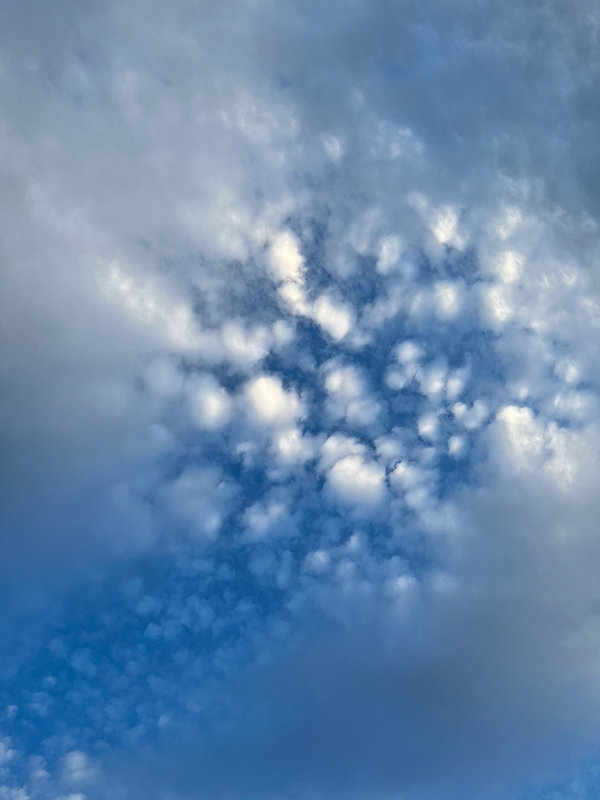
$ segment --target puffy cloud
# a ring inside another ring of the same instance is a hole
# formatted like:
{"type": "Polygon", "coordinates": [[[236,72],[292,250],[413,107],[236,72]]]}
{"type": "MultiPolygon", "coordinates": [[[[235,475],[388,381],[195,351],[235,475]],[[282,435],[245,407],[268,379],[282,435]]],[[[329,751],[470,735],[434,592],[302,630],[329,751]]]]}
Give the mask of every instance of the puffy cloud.
{"type": "Polygon", "coordinates": [[[327,295],[323,295],[315,301],[312,314],[317,323],[336,341],[343,339],[349,332],[352,326],[353,318],[352,310],[345,304],[338,303],[327,295]]]}
{"type": "Polygon", "coordinates": [[[309,437],[303,436],[297,428],[289,428],[281,431],[276,434],[274,438],[274,448],[278,459],[284,463],[290,463],[303,462],[314,457],[316,450],[316,442],[309,437]]]}
{"type": "Polygon", "coordinates": [[[379,248],[379,255],[377,263],[378,270],[384,274],[390,271],[397,263],[402,252],[402,242],[398,236],[389,236],[382,239],[379,248]]]}
{"type": "Polygon", "coordinates": [[[327,482],[331,494],[336,498],[349,505],[377,505],[382,502],[385,496],[385,472],[377,463],[366,460],[361,455],[349,455],[337,460],[328,473],[327,482]]]}
{"type": "Polygon", "coordinates": [[[440,282],[434,288],[434,295],[436,307],[436,311],[439,317],[448,320],[455,319],[460,313],[464,304],[462,287],[460,284],[449,282],[440,282]]]}
{"type": "Polygon", "coordinates": [[[452,456],[459,459],[465,450],[466,444],[465,438],[460,436],[454,436],[450,437],[448,441],[448,453],[452,456]]]}
{"type": "Polygon", "coordinates": [[[244,517],[248,538],[251,540],[258,540],[266,538],[276,529],[281,533],[286,526],[287,507],[285,502],[274,499],[267,503],[262,502],[254,504],[245,511],[244,517]]]}
{"type": "Polygon", "coordinates": [[[225,480],[219,470],[213,467],[192,467],[187,469],[172,482],[162,487],[162,499],[167,513],[194,536],[213,538],[217,536],[229,511],[227,505],[234,491],[234,486],[225,480]]]}
{"type": "Polygon", "coordinates": [[[418,419],[417,428],[419,435],[426,439],[435,440],[437,436],[439,421],[435,414],[427,414],[418,419]]]}
{"type": "Polygon", "coordinates": [[[356,367],[350,366],[343,367],[332,364],[326,366],[325,388],[331,398],[328,404],[329,411],[334,418],[344,418],[349,424],[368,427],[377,422],[382,410],[381,404],[368,393],[366,380],[363,375],[356,367]]]}
{"type": "Polygon", "coordinates": [[[280,281],[290,281],[294,283],[303,283],[303,277],[304,261],[299,251],[298,243],[293,235],[288,231],[277,234],[271,246],[270,257],[270,264],[276,278],[280,281]]]}
{"type": "Polygon", "coordinates": [[[97,774],[97,770],[92,763],[87,754],[81,751],[74,750],[66,754],[63,759],[62,775],[61,779],[64,785],[78,787],[84,786],[94,781],[97,774]]]}
{"type": "Polygon", "coordinates": [[[191,416],[195,424],[202,428],[210,430],[219,429],[230,421],[233,403],[229,395],[217,382],[212,375],[195,376],[186,382],[186,393],[190,409],[191,416]]]}
{"type": "MultiPolygon", "coordinates": [[[[480,426],[486,419],[489,415],[489,410],[488,405],[484,400],[478,399],[473,404],[470,409],[465,403],[460,402],[455,404],[452,408],[452,412],[455,418],[461,422],[468,430],[474,429],[480,426]]],[[[506,412],[503,412],[503,416],[506,416],[506,412]]]]}
{"type": "Polygon", "coordinates": [[[291,388],[288,392],[284,389],[280,378],[273,375],[262,375],[253,379],[246,385],[244,393],[249,412],[253,420],[263,425],[279,427],[288,425],[295,420],[303,417],[305,413],[303,405],[296,392],[291,388]]]}
{"type": "Polygon", "coordinates": [[[363,455],[366,451],[365,446],[353,438],[338,433],[331,436],[324,442],[320,449],[321,455],[320,465],[322,469],[329,469],[337,460],[350,455],[363,455]]]}
{"type": "Polygon", "coordinates": [[[600,304],[597,297],[597,15],[588,3],[548,3],[542,15],[518,3],[349,4],[335,22],[326,3],[219,3],[195,7],[186,0],[89,4],[28,2],[0,8],[2,298],[0,302],[1,567],[1,724],[12,736],[0,741],[1,794],[7,798],[186,797],[462,797],[518,797],[596,797],[589,770],[576,789],[527,789],[527,780],[597,747],[597,545],[600,304]]]}
{"type": "Polygon", "coordinates": [[[263,326],[256,326],[252,331],[246,330],[239,321],[230,320],[223,324],[222,333],[223,340],[227,353],[234,363],[245,364],[253,364],[264,358],[269,351],[271,342],[270,332],[263,326]]]}

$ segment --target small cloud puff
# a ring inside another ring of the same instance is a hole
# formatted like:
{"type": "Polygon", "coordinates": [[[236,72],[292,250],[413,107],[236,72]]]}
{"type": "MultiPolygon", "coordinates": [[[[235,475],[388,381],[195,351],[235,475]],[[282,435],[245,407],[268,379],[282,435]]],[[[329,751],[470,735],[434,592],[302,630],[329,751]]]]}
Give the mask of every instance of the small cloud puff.
{"type": "Polygon", "coordinates": [[[397,436],[389,435],[380,437],[375,440],[376,451],[379,459],[389,467],[395,465],[405,455],[405,447],[397,436]]]}
{"type": "Polygon", "coordinates": [[[389,479],[392,486],[408,491],[425,482],[429,481],[431,477],[431,473],[417,466],[406,461],[400,461],[392,472],[389,479]]]}
{"type": "Polygon", "coordinates": [[[304,260],[300,253],[297,240],[288,230],[277,235],[273,241],[269,254],[269,263],[272,274],[279,284],[278,292],[283,301],[294,314],[311,318],[335,341],[340,341],[348,334],[352,327],[354,319],[354,312],[348,305],[337,301],[328,293],[321,295],[313,304],[308,299],[305,286],[305,269],[304,260]]]}
{"type": "Polygon", "coordinates": [[[334,162],[338,162],[344,154],[344,146],[340,138],[332,134],[324,136],[322,140],[324,149],[329,159],[334,162]]]}
{"type": "Polygon", "coordinates": [[[213,467],[193,467],[189,468],[170,484],[163,488],[161,494],[164,512],[173,519],[182,523],[193,536],[211,539],[216,537],[228,512],[227,504],[235,492],[234,485],[223,480],[220,470],[213,467]]]}
{"type": "Polygon", "coordinates": [[[417,342],[411,340],[407,340],[400,343],[397,347],[395,351],[396,360],[403,366],[408,376],[412,378],[423,359],[424,355],[423,347],[417,342]]]}
{"type": "Polygon", "coordinates": [[[62,768],[61,783],[66,786],[71,787],[79,787],[88,785],[94,782],[98,774],[98,770],[91,761],[88,755],[80,750],[76,750],[67,753],[63,758],[62,763],[62,768]]]}
{"type": "Polygon", "coordinates": [[[355,439],[344,434],[337,433],[327,438],[320,449],[321,456],[320,463],[321,470],[327,470],[338,460],[348,455],[363,455],[366,451],[366,447],[355,439]]]}
{"type": "Polygon", "coordinates": [[[426,396],[434,403],[441,401],[446,385],[447,368],[445,361],[439,359],[426,367],[420,368],[416,373],[415,378],[419,384],[420,392],[426,396]]]}
{"type": "Polygon", "coordinates": [[[354,318],[354,313],[350,307],[342,303],[336,302],[333,298],[328,295],[322,295],[315,301],[312,312],[313,318],[331,337],[335,341],[339,341],[345,337],[351,329],[354,318]]]}
{"type": "Polygon", "coordinates": [[[271,375],[261,375],[250,381],[245,387],[244,395],[249,415],[256,422],[262,425],[276,427],[286,427],[296,420],[305,417],[305,409],[297,394],[293,389],[286,391],[283,387],[281,379],[277,376],[271,375]]]}
{"type": "Polygon", "coordinates": [[[326,485],[329,496],[342,504],[358,507],[363,506],[371,507],[379,505],[384,499],[387,492],[384,469],[375,461],[368,459],[366,447],[355,440],[337,433],[328,439],[321,448],[321,467],[328,471],[326,485]]]}
{"type": "Polygon", "coordinates": [[[288,230],[277,235],[274,239],[271,245],[269,263],[273,274],[276,279],[281,282],[290,281],[294,283],[302,283],[304,278],[304,260],[299,251],[298,241],[288,230]]]}
{"type": "Polygon", "coordinates": [[[309,572],[316,574],[323,574],[329,570],[331,563],[331,554],[327,551],[323,549],[319,549],[308,554],[304,561],[304,569],[309,572]]]}
{"type": "Polygon", "coordinates": [[[368,394],[366,378],[359,369],[353,366],[340,367],[333,364],[326,365],[325,388],[330,397],[327,406],[329,412],[334,419],[344,418],[348,423],[367,427],[373,425],[379,418],[381,411],[381,404],[368,394]]]}
{"type": "Polygon", "coordinates": [[[288,510],[286,502],[274,496],[265,502],[257,502],[245,510],[243,520],[248,540],[253,541],[260,541],[288,530],[288,510]]]}
{"type": "Polygon", "coordinates": [[[443,320],[452,320],[458,317],[464,306],[464,297],[465,293],[463,285],[457,282],[444,281],[435,285],[433,293],[434,298],[435,310],[437,316],[443,320]]]}
{"type": "Polygon", "coordinates": [[[418,419],[417,429],[420,436],[425,439],[434,440],[437,438],[439,425],[439,419],[436,414],[432,413],[424,415],[418,419]]]}
{"type": "Polygon", "coordinates": [[[449,438],[448,443],[448,454],[454,458],[458,459],[462,457],[466,450],[467,445],[466,438],[462,436],[456,436],[456,435],[449,438]]]}
{"type": "Polygon", "coordinates": [[[431,491],[435,476],[434,472],[405,461],[400,461],[389,476],[390,485],[397,491],[401,492],[408,507],[416,510],[425,515],[431,511],[432,505],[431,491]]]}
{"type": "Polygon", "coordinates": [[[273,447],[277,460],[284,464],[302,463],[314,457],[316,453],[318,442],[311,437],[302,434],[296,427],[291,427],[280,431],[274,436],[273,443],[273,447]]]}
{"type": "Polygon", "coordinates": [[[268,354],[274,338],[271,333],[266,327],[259,325],[249,329],[239,321],[231,320],[222,325],[222,340],[229,358],[234,364],[241,366],[249,366],[261,360],[268,354]]]}
{"type": "Polygon", "coordinates": [[[452,412],[455,418],[468,430],[473,430],[481,426],[490,414],[489,405],[485,400],[477,399],[470,408],[463,402],[456,403],[452,408],[452,412]]]}
{"type": "Polygon", "coordinates": [[[227,392],[218,383],[212,375],[205,374],[198,376],[194,376],[187,381],[185,391],[191,418],[198,427],[208,430],[216,430],[227,424],[231,418],[233,403],[227,392]]]}
{"type": "Polygon", "coordinates": [[[327,480],[327,486],[331,495],[349,505],[379,505],[384,499],[386,494],[385,471],[377,462],[369,461],[358,455],[350,455],[341,459],[334,464],[329,473],[327,480]]]}
{"type": "Polygon", "coordinates": [[[386,274],[392,270],[398,262],[402,253],[403,247],[401,239],[394,235],[383,238],[379,245],[379,250],[377,262],[377,269],[379,273],[386,274]]]}

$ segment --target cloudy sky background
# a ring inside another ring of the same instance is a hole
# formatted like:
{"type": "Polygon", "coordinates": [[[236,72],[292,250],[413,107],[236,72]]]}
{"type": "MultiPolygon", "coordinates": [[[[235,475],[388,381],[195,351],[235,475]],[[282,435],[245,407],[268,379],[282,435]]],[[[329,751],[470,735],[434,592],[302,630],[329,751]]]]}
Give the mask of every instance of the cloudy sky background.
{"type": "Polygon", "coordinates": [[[398,2],[140,1],[0,0],[0,799],[17,800],[592,800],[600,782],[600,268],[599,10],[594,2],[398,2]]]}

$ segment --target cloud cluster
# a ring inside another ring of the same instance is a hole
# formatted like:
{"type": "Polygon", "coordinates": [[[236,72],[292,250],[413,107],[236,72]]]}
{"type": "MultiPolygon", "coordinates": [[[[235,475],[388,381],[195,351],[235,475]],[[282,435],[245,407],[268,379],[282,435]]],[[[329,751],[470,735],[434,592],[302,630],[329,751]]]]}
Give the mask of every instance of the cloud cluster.
{"type": "Polygon", "coordinates": [[[598,743],[598,548],[600,421],[597,152],[597,10],[585,0],[533,9],[516,2],[297,3],[128,0],[103,4],[29,1],[0,7],[0,265],[0,645],[0,797],[9,800],[340,798],[583,800],[593,797],[598,743]]]}

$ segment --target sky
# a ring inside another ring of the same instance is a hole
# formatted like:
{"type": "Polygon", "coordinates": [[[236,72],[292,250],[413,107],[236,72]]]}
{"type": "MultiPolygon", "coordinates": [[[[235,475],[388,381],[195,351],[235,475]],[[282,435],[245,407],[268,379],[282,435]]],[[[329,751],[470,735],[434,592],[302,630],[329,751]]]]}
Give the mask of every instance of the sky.
{"type": "Polygon", "coordinates": [[[0,0],[0,800],[596,800],[600,791],[600,365],[600,10],[589,0],[420,0],[169,0],[17,0],[0,0]]]}

